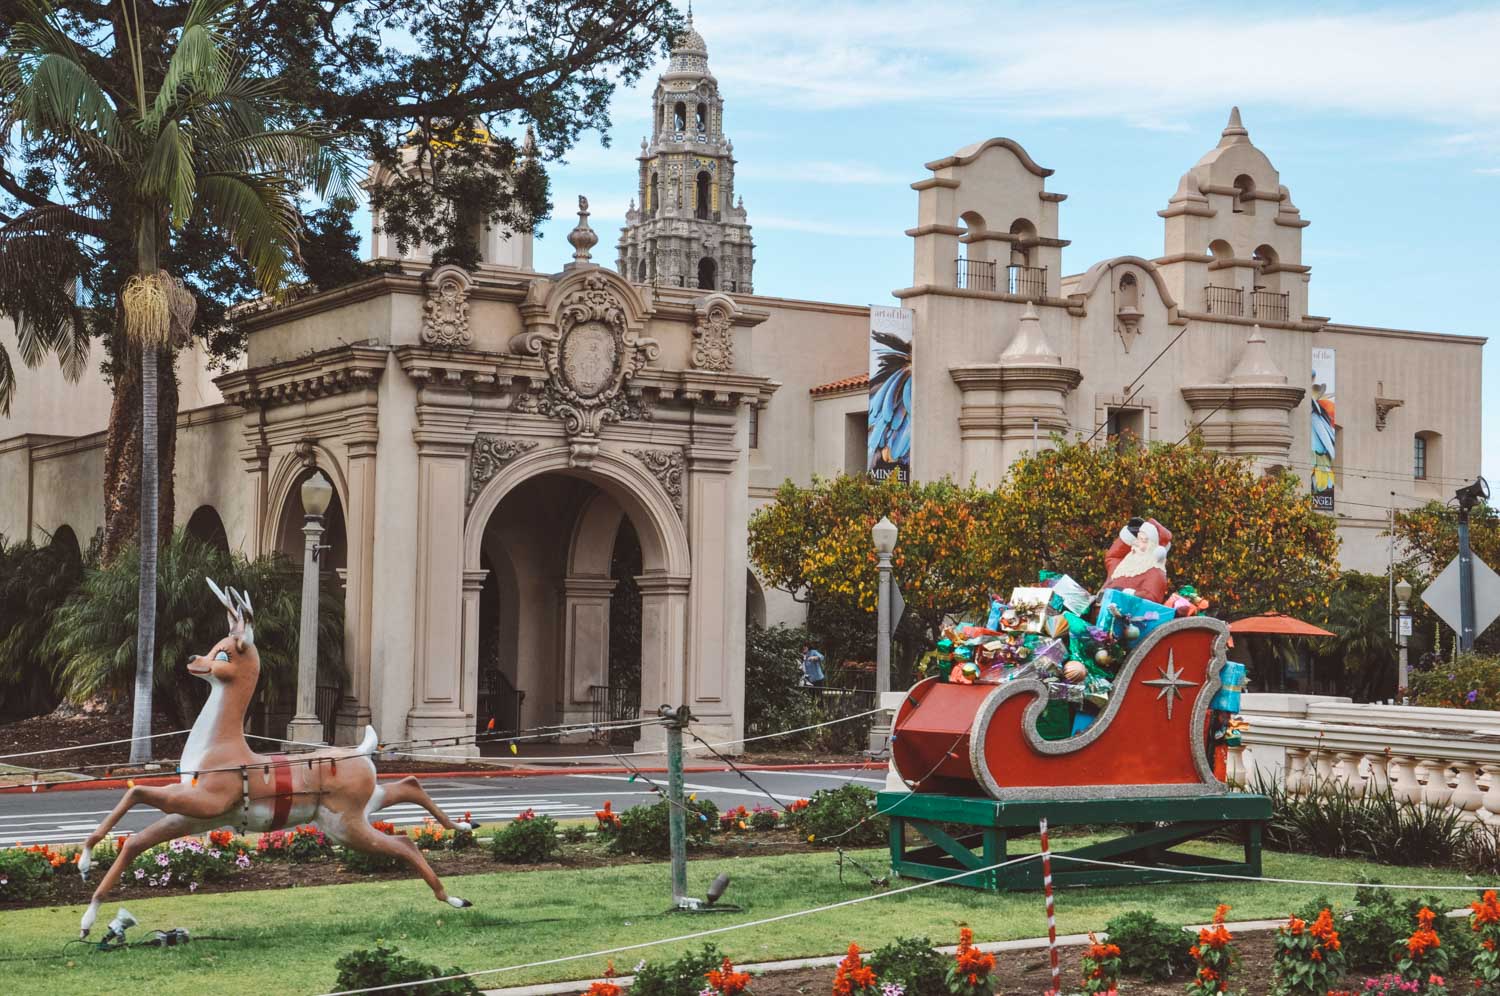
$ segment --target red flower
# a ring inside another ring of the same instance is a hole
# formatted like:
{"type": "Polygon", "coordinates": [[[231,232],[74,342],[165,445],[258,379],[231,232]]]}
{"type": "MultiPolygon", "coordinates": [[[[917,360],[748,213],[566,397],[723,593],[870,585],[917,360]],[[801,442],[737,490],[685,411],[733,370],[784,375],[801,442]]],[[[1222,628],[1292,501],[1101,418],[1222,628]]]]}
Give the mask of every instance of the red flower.
{"type": "Polygon", "coordinates": [[[1495,890],[1487,890],[1480,901],[1469,904],[1473,914],[1471,922],[1472,929],[1477,931],[1484,925],[1494,923],[1500,923],[1500,903],[1495,890]]]}
{"type": "MultiPolygon", "coordinates": [[[[710,971],[705,975],[709,983],[721,996],[737,996],[747,991],[751,978],[750,974],[746,972],[735,972],[729,958],[725,956],[720,969],[710,971]]],[[[873,982],[873,972],[871,978],[873,982]]]]}
{"type": "Polygon", "coordinates": [[[873,988],[876,982],[875,972],[863,964],[857,944],[851,943],[846,956],[838,965],[832,987],[833,996],[852,996],[873,988]]]}

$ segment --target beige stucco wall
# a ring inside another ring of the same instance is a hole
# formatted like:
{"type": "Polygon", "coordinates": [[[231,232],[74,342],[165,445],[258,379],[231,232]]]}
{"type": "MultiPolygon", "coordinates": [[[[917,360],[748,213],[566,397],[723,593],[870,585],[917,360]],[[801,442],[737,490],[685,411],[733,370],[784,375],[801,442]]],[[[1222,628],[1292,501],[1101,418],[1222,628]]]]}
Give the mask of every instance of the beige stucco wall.
{"type": "Polygon", "coordinates": [[[22,362],[17,346],[13,324],[7,319],[0,316],[0,343],[8,354],[15,373],[16,387],[9,415],[0,415],[0,441],[27,433],[63,436],[76,436],[102,429],[107,423],[111,400],[110,391],[98,369],[102,354],[96,342],[81,379],[72,383],[65,377],[55,357],[47,355],[37,367],[29,367],[22,362]]]}

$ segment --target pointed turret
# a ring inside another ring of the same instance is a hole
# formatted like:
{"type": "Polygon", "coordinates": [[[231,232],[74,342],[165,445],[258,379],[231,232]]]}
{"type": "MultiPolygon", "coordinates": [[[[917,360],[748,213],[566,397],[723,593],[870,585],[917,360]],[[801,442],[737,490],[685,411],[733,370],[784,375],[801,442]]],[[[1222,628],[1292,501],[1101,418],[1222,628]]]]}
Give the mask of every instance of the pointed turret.
{"type": "Polygon", "coordinates": [[[1279,368],[1271,354],[1265,337],[1259,324],[1255,324],[1245,342],[1241,356],[1228,378],[1229,384],[1286,384],[1288,379],[1286,374],[1279,368]]]}
{"type": "Polygon", "coordinates": [[[1233,106],[1231,110],[1227,124],[1221,134],[1220,146],[1249,142],[1248,130],[1243,125],[1238,106],[1233,106]]]}
{"type": "Polygon", "coordinates": [[[1061,364],[1061,357],[1050,345],[1042,329],[1040,318],[1032,302],[1028,301],[1024,312],[1019,321],[1016,334],[1001,354],[999,360],[1002,366],[1049,364],[1061,364]]]}

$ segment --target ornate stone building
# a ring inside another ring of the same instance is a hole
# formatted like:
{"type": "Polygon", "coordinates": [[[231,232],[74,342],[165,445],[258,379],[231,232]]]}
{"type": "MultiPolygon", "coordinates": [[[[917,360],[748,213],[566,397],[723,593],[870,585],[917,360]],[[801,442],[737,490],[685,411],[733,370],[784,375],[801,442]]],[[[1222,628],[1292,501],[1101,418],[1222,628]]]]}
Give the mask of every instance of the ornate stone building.
{"type": "Polygon", "coordinates": [[[742,199],[735,201],[733,144],[723,132],[724,103],[707,63],[707,48],[701,35],[693,29],[690,15],[688,29],[674,40],[667,72],[660,77],[653,98],[653,128],[650,140],[642,139],[638,165],[638,201],[633,199],[618,244],[618,271],[639,283],[753,294],[753,243],[742,199]]]}
{"type": "MultiPolygon", "coordinates": [[[[551,273],[534,270],[530,236],[488,237],[476,272],[434,266],[420,250],[366,281],[250,314],[243,367],[217,377],[195,351],[179,355],[176,492],[179,526],[249,556],[302,551],[300,483],[320,469],[335,485],[320,567],[344,594],[344,656],[350,679],[326,725],[344,743],[371,721],[386,741],[574,721],[686,702],[711,740],[743,731],[745,622],[797,621],[802,607],[759,586],[747,566],[746,522],[784,480],[864,470],[870,308],[751,295],[748,229],[727,207],[733,169],[701,37],[680,38],[658,91],[656,140],[641,159],[642,204],[622,242],[620,272],[594,264],[586,204],[581,203],[572,261],[551,273]],[[660,242],[690,229],[720,239],[695,258],[660,242]],[[666,166],[709,161],[706,196],[666,166]],[[686,279],[704,258],[715,263],[711,288],[686,279]]],[[[1335,495],[1344,566],[1383,571],[1387,509],[1445,497],[1479,471],[1482,338],[1341,324],[1309,313],[1310,270],[1301,256],[1307,221],[1235,112],[1217,143],[1175,183],[1163,183],[1163,254],[1113,256],[1070,276],[1061,273],[1061,195],[1018,142],[994,137],[928,163],[915,184],[914,276],[896,295],[914,314],[914,474],[996,483],[1016,456],[1060,433],[1109,443],[1125,433],[1170,443],[1197,429],[1210,445],[1309,478],[1314,390],[1333,391],[1314,351],[1337,353],[1335,495]]],[[[103,519],[103,439],[111,395],[100,377],[69,386],[53,363],[20,372],[15,408],[0,423],[0,533],[9,539],[71,537],[85,547],[103,519]]]]}

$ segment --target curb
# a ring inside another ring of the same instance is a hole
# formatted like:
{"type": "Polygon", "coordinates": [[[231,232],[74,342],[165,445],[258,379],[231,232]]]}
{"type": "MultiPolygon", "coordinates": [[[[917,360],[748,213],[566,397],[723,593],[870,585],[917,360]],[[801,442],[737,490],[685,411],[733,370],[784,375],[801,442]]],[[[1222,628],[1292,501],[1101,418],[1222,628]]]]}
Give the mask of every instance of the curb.
{"type": "MultiPolygon", "coordinates": [[[[419,779],[496,778],[525,778],[564,774],[573,775],[628,775],[634,772],[650,774],[666,774],[666,767],[569,767],[560,762],[556,767],[385,773],[376,775],[381,781],[413,777],[419,779]]],[[[68,791],[125,789],[129,780],[140,786],[161,786],[179,782],[179,775],[171,774],[70,782],[41,782],[34,788],[29,784],[0,787],[0,795],[68,791]]],[[[738,765],[740,770],[765,772],[823,770],[886,770],[887,762],[832,762],[774,765],[738,765]]],[[[727,765],[684,766],[684,774],[722,773],[732,771],[727,765]]]]}
{"type": "MultiPolygon", "coordinates": [[[[576,996],[596,981],[608,981],[623,987],[633,983],[633,976],[617,976],[607,980],[600,978],[498,989],[481,990],[487,996],[576,996]]],[[[836,966],[844,955],[828,955],[752,964],[735,965],[737,970],[760,974],[807,968],[824,968],[836,966]]],[[[975,948],[988,954],[1048,948],[1048,937],[978,943],[975,948]]],[[[1253,932],[1270,930],[1283,925],[1283,920],[1256,920],[1224,924],[1235,932],[1253,932]]],[[[1059,935],[1056,942],[1059,947],[1077,947],[1089,943],[1089,934],[1059,935]]],[[[955,945],[934,948],[940,953],[951,955],[957,950],[955,945]]],[[[1210,925],[1187,925],[1182,928],[1184,932],[1193,931],[1210,925]]]]}

